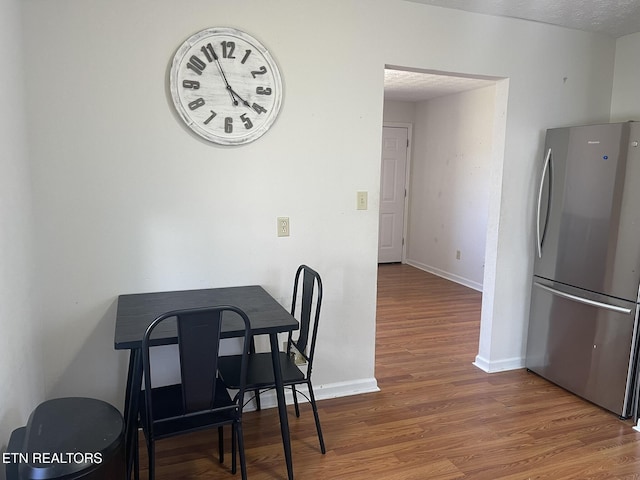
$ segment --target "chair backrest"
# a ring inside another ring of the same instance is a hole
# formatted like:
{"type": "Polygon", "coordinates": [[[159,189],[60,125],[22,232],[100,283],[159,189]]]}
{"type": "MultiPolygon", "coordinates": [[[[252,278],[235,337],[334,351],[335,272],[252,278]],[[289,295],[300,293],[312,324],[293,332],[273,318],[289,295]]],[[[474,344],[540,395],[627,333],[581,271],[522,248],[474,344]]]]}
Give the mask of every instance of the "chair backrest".
{"type": "Polygon", "coordinates": [[[291,313],[300,323],[299,334],[297,340],[293,340],[291,332],[289,335],[289,352],[292,345],[304,356],[308,364],[307,371],[307,375],[310,375],[315,350],[317,333],[322,302],[323,289],[320,275],[313,269],[305,265],[300,265],[297,270],[294,281],[293,295],[291,313]],[[300,286],[302,291],[299,296],[300,286]]]}
{"type": "MultiPolygon", "coordinates": [[[[222,327],[223,321],[240,317],[244,326],[243,352],[248,352],[248,347],[250,340],[250,322],[246,314],[237,307],[225,305],[219,306],[171,311],[157,317],[148,327],[143,338],[142,347],[146,401],[149,420],[153,419],[153,409],[151,392],[152,388],[150,349],[153,343],[152,333],[159,325],[175,317],[177,326],[182,395],[182,416],[213,409],[216,396],[218,360],[222,327]]],[[[246,353],[242,356],[241,375],[241,385],[237,396],[238,404],[242,405],[245,387],[247,362],[246,353]]]]}

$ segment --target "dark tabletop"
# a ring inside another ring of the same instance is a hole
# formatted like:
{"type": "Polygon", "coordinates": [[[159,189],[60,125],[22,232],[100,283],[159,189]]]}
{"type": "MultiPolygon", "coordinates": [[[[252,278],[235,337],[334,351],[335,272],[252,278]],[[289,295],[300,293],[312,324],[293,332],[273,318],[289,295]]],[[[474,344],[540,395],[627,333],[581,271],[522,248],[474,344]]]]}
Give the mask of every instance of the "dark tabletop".
{"type": "MultiPolygon", "coordinates": [[[[284,332],[298,329],[299,325],[293,316],[260,286],[242,286],[237,287],[161,292],[120,295],[118,299],[115,333],[115,349],[127,349],[140,348],[143,335],[147,327],[157,316],[173,310],[224,305],[233,305],[243,310],[250,318],[252,334],[266,334],[284,332]]],[[[177,339],[175,322],[169,320],[159,326],[152,337],[154,344],[159,345],[176,343],[177,339]]],[[[239,317],[231,312],[225,312],[223,327],[223,337],[239,336],[243,334],[242,325],[239,317]]]]}

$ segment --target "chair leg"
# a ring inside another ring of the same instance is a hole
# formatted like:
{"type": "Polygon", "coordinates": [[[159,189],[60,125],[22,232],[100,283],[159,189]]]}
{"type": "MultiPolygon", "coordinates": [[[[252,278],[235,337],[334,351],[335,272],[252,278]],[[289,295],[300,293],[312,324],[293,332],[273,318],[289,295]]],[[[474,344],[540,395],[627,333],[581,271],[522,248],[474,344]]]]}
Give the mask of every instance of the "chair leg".
{"type": "Polygon", "coordinates": [[[300,417],[299,407],[297,395],[296,386],[295,385],[291,385],[294,402],[294,405],[295,409],[296,417],[300,417]]]}
{"type": "Polygon", "coordinates": [[[231,425],[232,435],[231,443],[232,445],[232,461],[231,474],[235,474],[237,470],[236,460],[236,444],[237,432],[236,425],[235,423],[231,425]]]}
{"type": "Polygon", "coordinates": [[[134,480],[139,480],[139,433],[137,429],[136,430],[134,438],[133,436],[134,442],[134,476],[134,480]]]}
{"type": "Polygon", "coordinates": [[[325,454],[326,452],[324,441],[320,424],[319,416],[315,398],[312,386],[310,381],[307,383],[310,396],[310,400],[312,407],[314,415],[320,446],[322,454],[325,454]]]}
{"type": "Polygon", "coordinates": [[[149,474],[149,480],[155,480],[155,445],[154,441],[149,439],[147,443],[148,443],[148,456],[149,470],[148,468],[149,474]]]}
{"type": "Polygon", "coordinates": [[[222,463],[224,462],[224,444],[223,427],[219,425],[218,430],[218,435],[219,457],[219,462],[222,463]]]}
{"type": "Polygon", "coordinates": [[[256,410],[259,411],[261,410],[260,392],[259,390],[255,390],[254,393],[254,399],[256,406],[256,410]]]}
{"type": "Polygon", "coordinates": [[[239,449],[240,462],[241,476],[242,480],[247,480],[246,465],[246,460],[244,446],[244,442],[242,426],[242,422],[238,421],[236,424],[237,433],[238,451],[239,449]]]}

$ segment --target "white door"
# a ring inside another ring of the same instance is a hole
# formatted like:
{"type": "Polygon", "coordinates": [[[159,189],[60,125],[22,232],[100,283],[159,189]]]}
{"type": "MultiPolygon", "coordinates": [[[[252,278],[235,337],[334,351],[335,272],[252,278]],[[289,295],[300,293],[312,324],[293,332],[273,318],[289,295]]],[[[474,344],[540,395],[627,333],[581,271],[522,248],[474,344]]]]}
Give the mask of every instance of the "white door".
{"type": "Polygon", "coordinates": [[[379,248],[378,263],[402,262],[404,227],[405,195],[406,174],[408,143],[408,127],[383,127],[380,199],[379,238],[379,248]]]}

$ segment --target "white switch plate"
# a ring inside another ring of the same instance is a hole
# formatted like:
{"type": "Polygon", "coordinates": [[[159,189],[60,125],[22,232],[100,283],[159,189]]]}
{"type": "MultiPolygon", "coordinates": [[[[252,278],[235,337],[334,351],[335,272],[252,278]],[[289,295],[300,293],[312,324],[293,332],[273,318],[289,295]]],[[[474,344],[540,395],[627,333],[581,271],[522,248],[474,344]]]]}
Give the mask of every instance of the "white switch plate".
{"type": "Polygon", "coordinates": [[[367,210],[368,206],[368,192],[364,191],[361,191],[357,192],[357,209],[360,210],[367,210]]]}
{"type": "Polygon", "coordinates": [[[290,235],[290,230],[289,217],[278,217],[277,220],[277,233],[278,237],[285,237],[290,235]]]}

